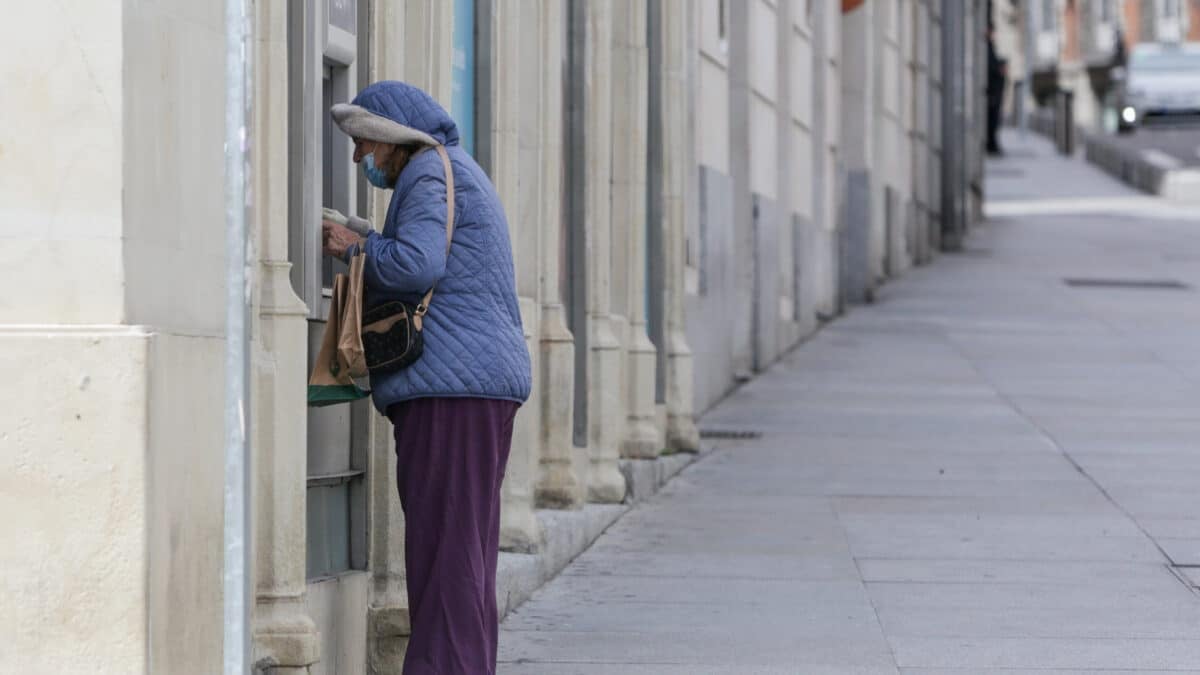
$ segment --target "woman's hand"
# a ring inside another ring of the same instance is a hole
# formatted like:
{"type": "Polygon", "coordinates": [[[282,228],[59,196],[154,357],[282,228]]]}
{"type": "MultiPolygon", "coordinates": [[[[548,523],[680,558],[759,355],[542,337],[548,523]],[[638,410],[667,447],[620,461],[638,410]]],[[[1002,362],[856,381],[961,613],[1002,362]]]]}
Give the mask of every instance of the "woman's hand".
{"type": "Polygon", "coordinates": [[[322,234],[323,252],[327,255],[336,257],[340,259],[344,257],[349,247],[361,241],[361,237],[349,229],[331,220],[323,219],[322,224],[322,234]]]}

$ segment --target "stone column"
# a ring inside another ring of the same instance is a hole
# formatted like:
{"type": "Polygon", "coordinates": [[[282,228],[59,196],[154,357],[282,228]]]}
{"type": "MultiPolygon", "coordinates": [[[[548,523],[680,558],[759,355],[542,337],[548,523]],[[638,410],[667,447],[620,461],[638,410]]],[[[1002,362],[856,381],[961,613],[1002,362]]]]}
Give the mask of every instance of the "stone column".
{"type": "MultiPolygon", "coordinates": [[[[367,672],[373,675],[399,675],[411,627],[407,599],[404,538],[405,521],[395,482],[396,462],[391,423],[372,409],[368,444],[370,451],[368,478],[369,500],[369,565],[372,582],[368,619],[367,672]]],[[[370,81],[395,79],[406,81],[425,90],[444,105],[448,105],[451,89],[451,41],[453,14],[450,4],[435,0],[410,0],[404,3],[372,2],[370,81]]],[[[367,215],[378,227],[386,216],[390,193],[371,189],[367,215]]]]}
{"type": "Polygon", "coordinates": [[[690,0],[662,0],[663,20],[659,23],[663,48],[662,68],[663,162],[663,263],[666,269],[664,294],[666,311],[665,338],[667,361],[665,396],[667,413],[666,446],[672,449],[689,451],[699,449],[699,434],[695,424],[692,353],[687,343],[684,313],[685,293],[685,249],[686,217],[697,215],[686,206],[696,199],[694,119],[694,99],[697,90],[690,61],[696,56],[694,21],[696,9],[690,0]]]}
{"type": "Polygon", "coordinates": [[[813,175],[813,225],[809,263],[814,274],[806,276],[811,281],[815,310],[821,321],[833,318],[838,310],[838,283],[840,263],[838,256],[838,167],[840,151],[840,58],[841,8],[833,3],[816,2],[813,6],[813,73],[810,97],[814,104],[813,117],[814,158],[813,175]]]}
{"type": "Polygon", "coordinates": [[[552,508],[577,509],[586,499],[586,452],[574,446],[573,435],[575,341],[567,325],[560,280],[563,264],[563,170],[564,24],[566,7],[562,0],[540,0],[542,65],[537,70],[542,77],[541,120],[541,249],[539,257],[541,306],[539,369],[534,372],[540,391],[539,401],[542,408],[540,467],[535,493],[537,505],[552,508]]]}
{"type": "Polygon", "coordinates": [[[585,162],[585,228],[586,246],[589,251],[588,324],[589,332],[588,433],[591,463],[588,494],[592,501],[610,503],[623,501],[626,488],[624,479],[618,468],[620,431],[624,423],[620,387],[621,345],[612,327],[610,276],[611,272],[612,84],[612,5],[605,1],[586,2],[586,16],[584,62],[589,78],[585,85],[584,123],[587,142],[585,162]]]}
{"type": "Polygon", "coordinates": [[[841,232],[841,297],[844,304],[862,303],[872,298],[874,283],[872,267],[873,218],[874,200],[872,185],[880,179],[876,164],[875,132],[876,102],[874,79],[876,74],[875,9],[875,3],[864,3],[842,14],[841,23],[844,38],[841,47],[841,59],[844,76],[841,81],[840,118],[842,123],[841,140],[843,151],[845,175],[845,207],[843,211],[844,227],[841,232]]]}
{"type": "Polygon", "coordinates": [[[390,24],[374,24],[378,35],[392,38],[372,42],[372,50],[381,62],[389,66],[386,70],[380,69],[380,76],[374,79],[400,79],[423,89],[448,109],[451,91],[453,16],[453,3],[442,0],[406,0],[402,3],[384,2],[371,3],[376,15],[389,18],[390,24]]]}
{"type": "Polygon", "coordinates": [[[931,260],[932,253],[929,243],[929,227],[931,210],[930,141],[930,117],[933,93],[930,84],[929,59],[929,14],[926,1],[910,2],[912,36],[907,49],[912,72],[911,128],[912,148],[913,155],[911,161],[915,200],[913,231],[911,245],[915,264],[925,264],[931,260]]]}
{"type": "Polygon", "coordinates": [[[253,614],[254,662],[270,665],[271,674],[303,674],[320,657],[317,629],[305,610],[306,472],[305,390],[307,355],[307,308],[291,287],[288,257],[287,172],[269,170],[287,164],[287,92],[286,6],[275,3],[255,4],[255,54],[252,165],[254,208],[252,221],[258,227],[258,319],[254,329],[253,388],[254,526],[256,601],[253,614]]]}
{"type": "Polygon", "coordinates": [[[627,419],[621,444],[621,455],[633,458],[655,458],[664,447],[663,434],[657,423],[655,392],[657,352],[648,335],[647,316],[647,107],[648,85],[647,8],[642,2],[619,0],[614,5],[613,56],[613,122],[614,146],[612,175],[613,268],[615,289],[622,298],[626,322],[623,327],[625,352],[624,387],[627,419]]]}
{"type": "MultiPolygon", "coordinates": [[[[481,27],[490,34],[490,74],[488,78],[491,116],[490,123],[479,131],[491,138],[488,170],[505,209],[508,219],[516,263],[519,304],[526,335],[536,373],[538,346],[533,339],[538,333],[537,273],[538,231],[538,186],[537,127],[540,86],[538,78],[539,57],[537,7],[532,3],[494,2],[491,7],[491,23],[481,27]]],[[[539,407],[536,392],[518,415],[502,493],[501,546],[505,550],[527,552],[535,550],[540,544],[542,534],[534,513],[533,494],[536,478],[540,432],[539,407]]]]}
{"type": "Polygon", "coordinates": [[[728,4],[729,133],[730,153],[729,171],[732,184],[732,245],[729,260],[732,271],[730,301],[725,310],[732,329],[732,365],[735,378],[743,382],[752,376],[756,361],[757,298],[756,293],[756,233],[754,192],[752,182],[753,160],[752,156],[751,107],[754,95],[751,83],[751,12],[757,9],[752,2],[728,4]]]}

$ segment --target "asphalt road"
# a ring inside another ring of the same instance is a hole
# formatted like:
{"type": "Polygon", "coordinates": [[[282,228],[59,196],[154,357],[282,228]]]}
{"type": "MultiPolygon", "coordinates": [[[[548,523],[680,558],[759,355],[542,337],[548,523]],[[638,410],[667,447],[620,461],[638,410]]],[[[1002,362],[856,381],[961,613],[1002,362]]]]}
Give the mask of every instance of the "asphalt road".
{"type": "Polygon", "coordinates": [[[1131,150],[1154,150],[1170,156],[1182,162],[1183,166],[1200,166],[1200,119],[1195,121],[1166,123],[1159,123],[1138,129],[1131,134],[1116,136],[1119,143],[1128,145],[1131,150]]]}

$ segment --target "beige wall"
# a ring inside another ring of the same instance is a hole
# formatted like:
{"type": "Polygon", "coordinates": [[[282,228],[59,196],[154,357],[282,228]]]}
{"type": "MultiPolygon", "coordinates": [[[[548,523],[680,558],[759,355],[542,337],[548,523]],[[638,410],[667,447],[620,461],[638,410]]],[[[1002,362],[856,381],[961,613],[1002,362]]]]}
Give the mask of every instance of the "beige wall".
{"type": "Polygon", "coordinates": [[[0,22],[0,81],[6,94],[0,134],[0,281],[6,289],[29,289],[0,294],[0,324],[116,324],[125,318],[122,254],[122,124],[124,107],[121,44],[123,33],[122,13],[110,4],[78,1],[63,3],[28,3],[17,17],[0,22]],[[33,64],[54,64],[53,68],[32,68],[33,64]]]}
{"type": "Polygon", "coordinates": [[[0,27],[2,42],[12,55],[0,68],[4,90],[25,92],[23,105],[10,105],[0,136],[0,234],[5,260],[0,283],[29,291],[5,294],[0,304],[3,370],[29,379],[6,389],[0,419],[0,449],[6,519],[3,537],[24,545],[4,547],[3,633],[11,638],[0,654],[0,671],[28,673],[217,672],[220,660],[221,475],[223,324],[223,58],[222,6],[181,1],[115,8],[104,2],[32,3],[20,19],[0,27]],[[54,64],[49,69],[30,69],[30,63],[54,64]]]}
{"type": "Polygon", "coordinates": [[[223,3],[166,0],[130,6],[124,20],[124,150],[123,219],[126,322],[210,334],[222,333],[224,322],[224,206],[223,167],[225,82],[223,3]]]}
{"type": "Polygon", "coordinates": [[[219,672],[222,647],[223,483],[224,475],[223,382],[220,365],[224,356],[224,339],[159,333],[152,339],[148,369],[148,393],[149,437],[144,451],[146,466],[146,538],[150,673],[219,672]]]}
{"type": "Polygon", "coordinates": [[[150,398],[144,373],[150,358],[150,337],[137,329],[23,330],[7,327],[0,335],[0,369],[10,377],[0,396],[0,512],[6,514],[0,532],[0,569],[5,570],[0,587],[0,631],[6,642],[0,652],[0,672],[29,674],[146,673],[147,608],[147,514],[146,510],[147,434],[145,414],[150,398]]]}

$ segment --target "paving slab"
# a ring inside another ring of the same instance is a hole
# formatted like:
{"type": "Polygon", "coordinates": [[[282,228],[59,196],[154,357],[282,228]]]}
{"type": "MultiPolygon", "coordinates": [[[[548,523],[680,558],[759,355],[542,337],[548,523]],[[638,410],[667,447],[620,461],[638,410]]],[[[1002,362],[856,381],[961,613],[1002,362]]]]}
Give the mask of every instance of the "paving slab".
{"type": "Polygon", "coordinates": [[[1039,140],[1008,137],[1006,146],[1017,151],[987,177],[987,219],[966,241],[971,255],[947,255],[881,288],[875,305],[854,308],[703,416],[701,428],[757,431],[761,437],[723,441],[626,514],[562,573],[504,621],[500,643],[501,674],[510,675],[771,674],[1200,673],[1200,365],[1200,215],[1160,200],[1137,195],[1081,162],[1060,157],[1039,140]],[[1178,290],[1078,287],[1064,281],[1078,279],[1175,279],[1191,287],[1178,290]]]}
{"type": "Polygon", "coordinates": [[[905,668],[900,671],[902,675],[1095,675],[1099,673],[1106,675],[1174,675],[1196,673],[1200,673],[1200,670],[1191,670],[1177,669],[1168,670],[1146,669],[1131,670],[1121,669],[1086,670],[1068,669],[1034,669],[1016,668],[994,669],[951,669],[905,668]]]}
{"type": "Polygon", "coordinates": [[[1120,615],[1074,607],[1010,607],[1002,609],[980,606],[955,608],[952,613],[944,608],[930,607],[880,610],[878,614],[888,638],[917,638],[1094,639],[1166,639],[1189,640],[1195,638],[1195,614],[1186,611],[1145,607],[1124,611],[1120,615]]]}
{"type": "Polygon", "coordinates": [[[891,639],[898,664],[903,668],[924,667],[955,668],[1046,668],[1075,669],[1093,672],[1111,669],[1167,669],[1179,666],[1193,666],[1200,662],[1200,640],[1158,639],[1119,639],[1107,638],[1089,639],[1067,638],[898,638],[891,639]]]}

